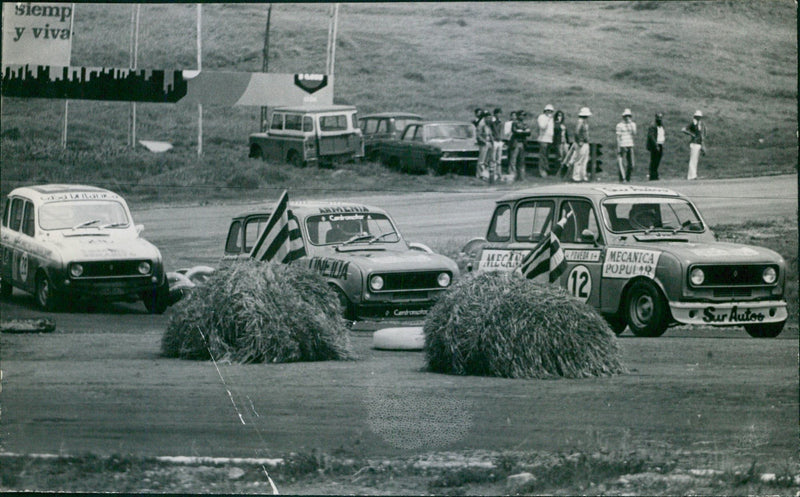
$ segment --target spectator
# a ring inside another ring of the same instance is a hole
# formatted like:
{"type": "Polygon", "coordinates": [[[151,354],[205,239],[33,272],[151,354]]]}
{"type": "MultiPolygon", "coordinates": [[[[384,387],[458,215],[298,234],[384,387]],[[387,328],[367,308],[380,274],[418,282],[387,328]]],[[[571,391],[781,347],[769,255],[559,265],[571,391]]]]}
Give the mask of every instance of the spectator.
{"type": "Polygon", "coordinates": [[[636,125],[633,121],[630,109],[625,109],[622,115],[623,120],[616,125],[617,152],[618,156],[619,176],[620,182],[629,183],[635,162],[634,151],[634,138],[637,133],[636,125]]]}
{"type": "Polygon", "coordinates": [[[525,147],[527,139],[532,132],[525,122],[526,112],[522,110],[516,111],[516,118],[512,125],[512,132],[509,150],[509,173],[514,181],[525,180],[526,175],[525,154],[525,147]]]}
{"type": "Polygon", "coordinates": [[[539,132],[537,139],[539,143],[539,160],[538,164],[539,172],[541,177],[546,177],[549,163],[548,156],[550,150],[553,142],[554,128],[554,123],[553,119],[554,109],[552,105],[549,104],[545,106],[543,113],[538,116],[537,121],[539,132]]]}
{"type": "Polygon", "coordinates": [[[489,183],[491,184],[500,179],[501,166],[502,162],[502,152],[504,143],[503,138],[503,130],[504,124],[501,117],[502,113],[502,109],[498,107],[494,109],[490,124],[492,134],[493,146],[489,162],[490,170],[489,183]]]}
{"type": "Polygon", "coordinates": [[[706,135],[706,129],[705,125],[702,121],[703,115],[701,111],[697,110],[694,115],[691,123],[682,129],[682,133],[686,134],[690,136],[690,155],[687,180],[697,180],[697,168],[700,155],[705,155],[706,151],[705,147],[706,135]]]}
{"type": "Polygon", "coordinates": [[[506,142],[510,141],[512,131],[513,123],[516,119],[517,111],[512,111],[509,115],[509,120],[503,123],[503,140],[506,142]]]}
{"type": "Polygon", "coordinates": [[[472,123],[475,127],[477,129],[479,123],[483,116],[483,112],[484,112],[482,108],[475,108],[474,111],[475,119],[472,120],[472,123]]]}
{"type": "Polygon", "coordinates": [[[576,127],[575,138],[576,144],[578,148],[577,155],[574,165],[572,179],[575,182],[581,182],[588,181],[587,166],[590,154],[589,133],[588,119],[592,114],[588,107],[582,107],[578,115],[579,119],[576,127]]]}
{"type": "Polygon", "coordinates": [[[554,115],[554,128],[553,147],[558,151],[559,163],[563,162],[566,156],[571,141],[569,132],[565,123],[565,116],[562,110],[557,110],[554,115]]]}
{"type": "Polygon", "coordinates": [[[655,122],[648,129],[646,149],[650,152],[650,159],[648,179],[651,181],[659,179],[658,170],[663,153],[663,148],[665,141],[665,130],[663,126],[663,114],[659,112],[655,114],[655,122]]]}
{"type": "Polygon", "coordinates": [[[478,162],[476,170],[476,177],[479,179],[488,178],[489,172],[487,166],[487,162],[490,158],[493,147],[493,142],[492,131],[487,121],[491,116],[487,111],[481,110],[480,117],[476,125],[477,129],[476,139],[479,146],[479,153],[478,162]]]}

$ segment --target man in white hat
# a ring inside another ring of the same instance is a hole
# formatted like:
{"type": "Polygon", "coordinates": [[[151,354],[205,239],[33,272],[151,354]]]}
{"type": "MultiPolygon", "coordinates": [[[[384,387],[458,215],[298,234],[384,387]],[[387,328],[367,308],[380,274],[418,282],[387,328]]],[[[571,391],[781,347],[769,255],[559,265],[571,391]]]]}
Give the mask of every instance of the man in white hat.
{"type": "Polygon", "coordinates": [[[705,125],[702,121],[703,115],[701,111],[697,110],[694,115],[691,123],[682,129],[682,133],[686,134],[690,136],[690,155],[687,180],[697,180],[697,169],[699,158],[701,154],[705,155],[705,145],[706,129],[705,125]]]}
{"type": "Polygon", "coordinates": [[[632,119],[632,114],[630,110],[626,108],[622,114],[622,121],[616,125],[616,132],[619,176],[620,182],[626,183],[630,182],[631,174],[635,164],[634,150],[634,138],[637,132],[636,124],[632,119]]]}
{"type": "Polygon", "coordinates": [[[539,129],[539,134],[537,140],[539,143],[539,157],[538,166],[541,177],[546,177],[548,169],[548,156],[553,143],[554,131],[554,114],[555,110],[552,105],[547,104],[542,113],[538,116],[537,121],[539,129]]]}
{"type": "Polygon", "coordinates": [[[589,107],[582,107],[578,114],[578,122],[576,126],[575,139],[577,150],[576,158],[574,163],[573,170],[572,181],[577,182],[588,181],[587,169],[590,153],[588,118],[592,115],[589,107]]]}

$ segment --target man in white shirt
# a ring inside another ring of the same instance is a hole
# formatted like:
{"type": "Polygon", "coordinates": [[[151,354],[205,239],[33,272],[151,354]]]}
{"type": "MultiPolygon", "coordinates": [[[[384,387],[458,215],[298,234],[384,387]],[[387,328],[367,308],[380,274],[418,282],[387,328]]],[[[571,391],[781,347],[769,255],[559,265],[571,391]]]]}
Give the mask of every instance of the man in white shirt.
{"type": "Polygon", "coordinates": [[[554,133],[554,114],[555,110],[553,106],[549,104],[545,106],[543,113],[538,116],[537,121],[539,129],[539,134],[537,140],[539,143],[539,157],[538,166],[541,177],[546,177],[548,169],[548,156],[552,145],[554,133]]]}
{"type": "Polygon", "coordinates": [[[630,109],[625,109],[622,115],[623,121],[617,124],[616,129],[617,146],[619,173],[620,182],[629,183],[635,162],[633,149],[634,147],[634,138],[636,135],[636,124],[632,120],[632,114],[630,109]]]}
{"type": "Polygon", "coordinates": [[[663,125],[663,113],[659,112],[655,114],[655,123],[648,128],[647,141],[646,147],[650,154],[649,174],[647,178],[651,181],[659,179],[658,170],[663,153],[663,148],[665,141],[665,129],[663,125]]]}

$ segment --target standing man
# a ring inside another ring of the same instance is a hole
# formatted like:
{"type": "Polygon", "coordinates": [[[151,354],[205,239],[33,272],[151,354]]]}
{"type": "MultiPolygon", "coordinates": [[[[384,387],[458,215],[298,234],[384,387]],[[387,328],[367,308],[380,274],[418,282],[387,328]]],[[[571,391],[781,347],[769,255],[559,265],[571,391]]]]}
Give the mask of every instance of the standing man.
{"type": "Polygon", "coordinates": [[[516,117],[512,124],[512,131],[509,149],[509,173],[514,181],[518,181],[525,180],[526,175],[525,152],[525,146],[527,139],[531,133],[530,129],[527,125],[524,120],[527,114],[523,109],[516,112],[516,117]]]}
{"type": "Polygon", "coordinates": [[[575,141],[578,148],[573,170],[572,180],[575,182],[581,182],[588,181],[587,166],[590,154],[589,133],[588,118],[592,115],[588,107],[584,107],[580,109],[578,116],[579,118],[576,126],[575,141]]]}
{"type": "Polygon", "coordinates": [[[697,168],[700,155],[705,155],[705,147],[706,129],[705,125],[702,121],[703,115],[701,111],[697,110],[694,115],[691,123],[682,129],[682,133],[686,134],[690,136],[690,155],[687,180],[697,180],[697,168]]]}
{"type": "Polygon", "coordinates": [[[502,109],[498,107],[494,109],[490,125],[492,133],[493,146],[490,161],[490,172],[489,183],[491,184],[500,179],[501,168],[502,164],[502,152],[504,144],[503,137],[503,132],[504,124],[501,118],[502,113],[502,109]]]}
{"type": "Polygon", "coordinates": [[[479,149],[479,153],[478,162],[476,170],[476,177],[480,180],[488,175],[487,162],[490,158],[490,156],[493,146],[492,132],[487,120],[490,116],[489,112],[481,110],[476,125],[476,138],[479,149]]]}
{"type": "Polygon", "coordinates": [[[553,106],[549,104],[545,106],[543,113],[538,116],[537,121],[539,129],[539,134],[537,140],[539,143],[539,159],[538,166],[541,177],[546,177],[548,169],[548,155],[553,142],[554,130],[554,121],[553,116],[555,111],[553,106]]]}
{"type": "Polygon", "coordinates": [[[635,122],[632,121],[632,114],[630,109],[625,109],[622,115],[623,120],[616,125],[616,132],[619,174],[620,182],[626,183],[630,182],[630,180],[635,161],[634,154],[634,138],[637,132],[635,122]]]}
{"type": "Polygon", "coordinates": [[[650,152],[650,159],[648,179],[651,181],[659,179],[658,170],[663,153],[663,147],[665,140],[665,130],[663,126],[663,113],[659,112],[655,114],[655,123],[648,128],[646,149],[650,152]]]}

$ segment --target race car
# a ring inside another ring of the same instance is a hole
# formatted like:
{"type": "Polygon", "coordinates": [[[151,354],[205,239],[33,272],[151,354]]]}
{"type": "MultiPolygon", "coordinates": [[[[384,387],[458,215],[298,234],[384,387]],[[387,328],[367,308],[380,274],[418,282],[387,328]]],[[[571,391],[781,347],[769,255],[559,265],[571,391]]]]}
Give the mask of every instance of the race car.
{"type": "MultiPolygon", "coordinates": [[[[336,292],[344,309],[344,317],[350,320],[418,320],[423,318],[439,297],[459,275],[458,265],[447,257],[434,253],[425,245],[406,241],[387,212],[377,207],[356,203],[312,201],[302,202],[291,201],[288,205],[289,215],[296,220],[301,232],[306,255],[291,263],[304,265],[323,276],[336,292]]],[[[225,245],[223,264],[242,258],[247,258],[266,226],[274,207],[267,207],[235,216],[231,221],[225,245]]]]}
{"type": "Polygon", "coordinates": [[[545,237],[549,236],[553,225],[562,219],[563,229],[558,239],[568,266],[557,281],[574,297],[595,307],[619,335],[627,326],[636,336],[655,337],[662,335],[669,326],[686,324],[716,326],[743,326],[752,337],[774,337],[780,334],[788,315],[784,297],[786,266],[784,259],[774,251],[756,246],[717,242],[715,236],[689,198],[669,189],[642,186],[589,183],[556,185],[520,191],[498,199],[485,238],[472,239],[462,250],[472,260],[467,269],[482,271],[514,271],[526,255],[545,237]]]}

